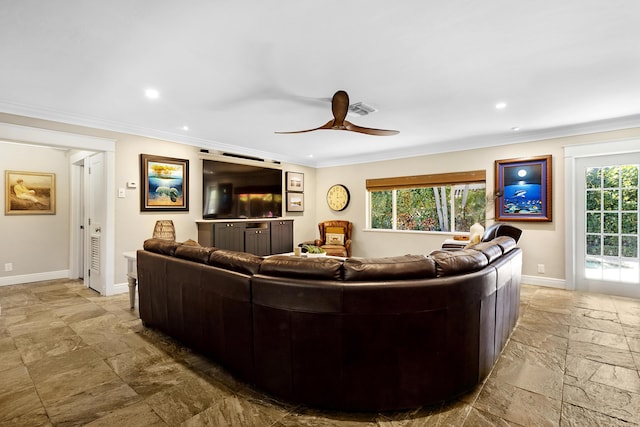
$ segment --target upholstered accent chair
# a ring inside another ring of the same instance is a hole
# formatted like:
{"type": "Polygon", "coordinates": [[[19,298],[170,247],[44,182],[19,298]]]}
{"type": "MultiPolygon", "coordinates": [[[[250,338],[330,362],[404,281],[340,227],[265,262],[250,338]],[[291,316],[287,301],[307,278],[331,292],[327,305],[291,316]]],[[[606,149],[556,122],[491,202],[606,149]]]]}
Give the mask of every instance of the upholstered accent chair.
{"type": "Polygon", "coordinates": [[[345,257],[351,257],[351,246],[352,224],[351,222],[342,220],[331,220],[318,223],[320,238],[315,240],[315,245],[324,249],[327,255],[345,257]]]}

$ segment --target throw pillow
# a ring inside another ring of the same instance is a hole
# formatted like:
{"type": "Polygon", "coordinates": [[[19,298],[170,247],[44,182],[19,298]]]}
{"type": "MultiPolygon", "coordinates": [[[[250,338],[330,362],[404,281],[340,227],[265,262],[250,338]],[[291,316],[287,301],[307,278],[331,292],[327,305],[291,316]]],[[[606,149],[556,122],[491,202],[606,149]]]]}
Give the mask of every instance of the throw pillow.
{"type": "Polygon", "coordinates": [[[344,233],[344,229],[341,227],[327,227],[325,231],[326,244],[337,245],[344,245],[345,236],[344,233]]]}
{"type": "Polygon", "coordinates": [[[326,236],[326,244],[333,245],[344,245],[344,234],[327,233],[326,236]]]}

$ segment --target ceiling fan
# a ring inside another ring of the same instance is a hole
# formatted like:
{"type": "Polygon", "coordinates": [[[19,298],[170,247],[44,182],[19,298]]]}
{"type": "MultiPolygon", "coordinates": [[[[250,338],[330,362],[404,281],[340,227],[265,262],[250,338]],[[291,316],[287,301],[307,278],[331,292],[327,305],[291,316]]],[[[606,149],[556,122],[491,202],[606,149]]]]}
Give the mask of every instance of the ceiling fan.
{"type": "Polygon", "coordinates": [[[393,130],[377,129],[358,126],[346,120],[345,121],[349,106],[349,95],[344,91],[339,89],[333,96],[332,101],[332,112],[334,118],[322,126],[310,129],[298,131],[284,131],[280,132],[276,131],[277,134],[289,134],[302,133],[325,129],[342,130],[350,131],[372,135],[387,136],[399,134],[399,131],[393,130]]]}

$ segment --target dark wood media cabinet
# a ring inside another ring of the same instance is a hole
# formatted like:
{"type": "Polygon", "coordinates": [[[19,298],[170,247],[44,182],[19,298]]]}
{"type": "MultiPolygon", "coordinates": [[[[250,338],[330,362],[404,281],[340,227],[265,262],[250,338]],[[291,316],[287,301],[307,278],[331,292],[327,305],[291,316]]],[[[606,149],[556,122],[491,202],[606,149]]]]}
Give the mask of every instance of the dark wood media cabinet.
{"type": "Polygon", "coordinates": [[[207,220],[197,221],[198,233],[198,241],[200,245],[250,253],[262,256],[285,253],[293,251],[293,220],[280,218],[268,219],[258,218],[260,219],[232,220],[207,220]]]}

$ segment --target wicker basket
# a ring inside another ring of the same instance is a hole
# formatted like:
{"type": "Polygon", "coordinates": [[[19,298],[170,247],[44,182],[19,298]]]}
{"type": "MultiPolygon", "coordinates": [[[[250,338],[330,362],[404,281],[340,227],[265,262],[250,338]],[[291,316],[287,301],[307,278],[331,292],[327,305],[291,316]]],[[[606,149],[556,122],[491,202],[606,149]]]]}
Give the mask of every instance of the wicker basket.
{"type": "Polygon", "coordinates": [[[158,220],[155,225],[153,233],[153,238],[156,238],[166,240],[175,241],[175,230],[174,225],[172,220],[158,220]]]}

